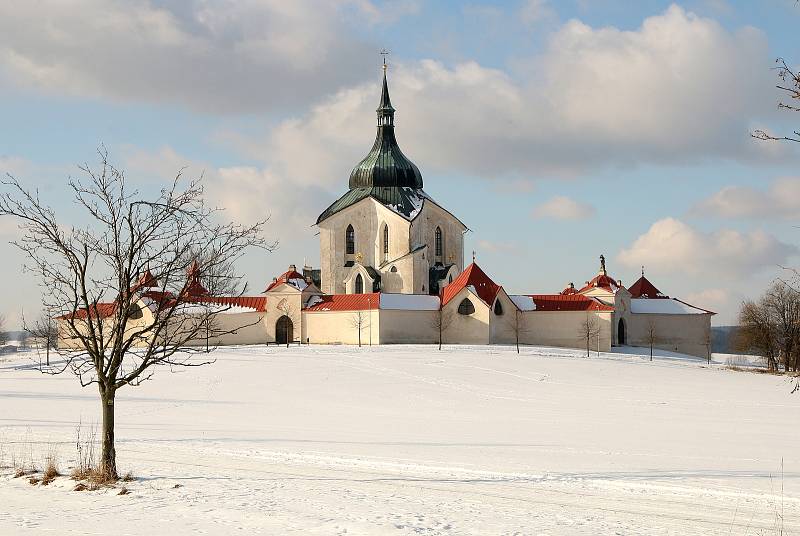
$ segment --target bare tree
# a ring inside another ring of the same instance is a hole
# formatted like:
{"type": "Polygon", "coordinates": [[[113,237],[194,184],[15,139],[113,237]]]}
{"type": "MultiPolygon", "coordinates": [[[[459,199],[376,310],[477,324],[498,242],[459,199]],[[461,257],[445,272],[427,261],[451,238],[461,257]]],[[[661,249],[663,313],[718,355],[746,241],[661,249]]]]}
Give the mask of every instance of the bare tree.
{"type": "Polygon", "coordinates": [[[763,304],[752,301],[745,301],[740,308],[739,317],[739,326],[734,343],[737,350],[744,352],[751,352],[761,356],[766,360],[767,366],[770,371],[778,371],[780,350],[776,334],[777,329],[771,319],[769,311],[763,304]]]}
{"type": "Polygon", "coordinates": [[[592,338],[599,337],[600,330],[596,319],[587,313],[586,318],[581,323],[579,329],[579,336],[585,339],[586,343],[586,356],[590,357],[590,345],[592,338]]]}
{"type": "Polygon", "coordinates": [[[515,336],[516,349],[518,354],[520,353],[520,340],[521,336],[528,333],[528,326],[524,321],[523,313],[518,307],[514,307],[514,315],[509,315],[509,325],[515,336]]]}
{"type": "Polygon", "coordinates": [[[354,311],[350,319],[350,323],[352,328],[356,329],[358,336],[358,346],[361,347],[362,345],[362,332],[364,329],[371,328],[369,321],[369,316],[368,311],[362,310],[354,311]]]}
{"type": "Polygon", "coordinates": [[[658,343],[659,339],[659,335],[658,335],[655,321],[651,319],[648,322],[645,328],[645,341],[648,343],[650,351],[650,361],[654,360],[653,359],[653,351],[654,345],[658,343]]]}
{"type": "Polygon", "coordinates": [[[57,349],[58,339],[58,328],[56,320],[47,314],[42,314],[32,325],[28,325],[23,318],[23,328],[31,337],[35,339],[39,346],[44,345],[46,354],[46,365],[50,367],[50,349],[57,349]]]}
{"type": "MultiPolygon", "coordinates": [[[[3,182],[9,191],[0,195],[0,214],[17,217],[23,236],[14,243],[27,257],[26,269],[36,274],[43,294],[43,311],[51,317],[59,318],[59,350],[64,364],[57,368],[41,367],[42,372],[57,374],[70,370],[83,386],[97,384],[102,408],[102,450],[99,469],[110,478],[117,478],[114,415],[116,391],[127,385],[135,386],[151,378],[159,367],[198,366],[213,362],[209,359],[197,360],[185,344],[197,339],[207,320],[225,311],[221,308],[197,308],[188,295],[187,271],[192,248],[207,252],[208,257],[197,268],[201,277],[231,263],[251,247],[271,248],[260,235],[264,221],[248,226],[220,222],[220,211],[206,206],[200,180],[184,180],[180,173],[158,194],[149,199],[127,187],[125,174],[112,165],[104,148],[99,149],[100,167],[80,166],[84,178],[68,180],[72,195],[90,223],[80,228],[58,220],[55,211],[40,199],[38,191],[28,190],[12,175],[3,182]]],[[[239,276],[229,277],[242,294],[246,288],[239,276]]]]}
{"type": "Polygon", "coordinates": [[[445,310],[441,305],[431,321],[431,327],[437,331],[438,335],[438,349],[441,350],[442,348],[444,332],[448,330],[452,323],[453,319],[453,314],[452,310],[445,310]]]}
{"type": "MultiPolygon", "coordinates": [[[[778,107],[787,111],[800,112],[800,105],[796,103],[800,102],[800,73],[790,68],[784,58],[776,58],[776,68],[779,81],[776,87],[788,97],[788,101],[784,100],[779,101],[778,107]]],[[[800,142],[800,131],[795,130],[792,135],[786,136],[775,136],[763,130],[755,130],[752,134],[753,137],[762,140],[774,140],[800,142]]]]}

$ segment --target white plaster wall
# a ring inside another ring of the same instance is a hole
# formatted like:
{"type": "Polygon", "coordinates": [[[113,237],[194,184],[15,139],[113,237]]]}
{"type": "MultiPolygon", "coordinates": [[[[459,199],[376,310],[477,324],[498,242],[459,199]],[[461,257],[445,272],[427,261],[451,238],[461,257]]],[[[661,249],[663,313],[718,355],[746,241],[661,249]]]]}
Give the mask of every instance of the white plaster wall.
{"type": "Polygon", "coordinates": [[[629,345],[650,348],[647,339],[647,329],[650,321],[655,322],[657,342],[654,347],[666,350],[673,351],[706,358],[708,350],[707,341],[710,341],[711,314],[651,314],[635,313],[630,315],[628,323],[629,335],[629,345]]]}
{"type": "Polygon", "coordinates": [[[450,312],[451,321],[444,334],[444,339],[451,344],[489,344],[491,340],[489,324],[490,320],[490,308],[476,295],[464,288],[444,306],[445,312],[450,312]],[[458,307],[464,298],[469,298],[475,308],[475,312],[471,315],[462,315],[458,313],[458,307]]]}
{"type": "MultiPolygon", "coordinates": [[[[438,311],[380,310],[380,339],[382,344],[428,344],[438,343],[438,330],[434,324],[438,311]]],[[[445,335],[442,339],[447,340],[445,335]]]]}
{"type": "MultiPolygon", "coordinates": [[[[358,329],[353,325],[355,318],[355,311],[305,311],[303,315],[303,341],[309,340],[310,344],[358,344],[358,329]]],[[[370,345],[370,332],[372,337],[371,344],[380,344],[380,315],[379,310],[364,311],[364,328],[361,332],[361,345],[370,345]]]]}
{"type": "MultiPolygon", "coordinates": [[[[532,311],[521,313],[525,320],[523,333],[519,338],[527,344],[586,349],[585,337],[581,333],[581,325],[587,318],[587,312],[577,311],[532,311]]],[[[612,337],[611,328],[612,312],[590,312],[588,315],[596,320],[600,331],[599,338],[599,346],[601,351],[610,351],[612,337]]],[[[596,351],[598,346],[596,339],[591,342],[591,350],[596,351]]]]}

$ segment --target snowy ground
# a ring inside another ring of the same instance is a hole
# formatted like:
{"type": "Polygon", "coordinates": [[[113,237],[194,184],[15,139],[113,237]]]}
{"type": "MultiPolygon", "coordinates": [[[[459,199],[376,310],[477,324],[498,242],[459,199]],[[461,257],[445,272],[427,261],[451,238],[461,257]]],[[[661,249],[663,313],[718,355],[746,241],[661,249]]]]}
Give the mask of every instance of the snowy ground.
{"type": "MultiPolygon", "coordinates": [[[[68,478],[43,488],[11,477],[11,469],[0,469],[0,534],[284,534],[481,534],[601,535],[606,534],[745,535],[776,534],[776,514],[785,516],[785,534],[800,534],[800,393],[792,394],[788,378],[732,370],[668,354],[651,361],[633,351],[584,358],[579,351],[527,347],[519,357],[510,347],[397,347],[373,348],[332,347],[286,348],[243,347],[218,350],[215,365],[171,373],[164,371],[145,386],[121,391],[117,402],[118,456],[122,472],[130,470],[139,478],[124,497],[114,491],[72,492],[68,478]]],[[[27,368],[26,355],[15,355],[0,361],[0,457],[41,460],[50,446],[56,444],[64,467],[74,458],[75,424],[97,421],[97,393],[79,387],[72,377],[45,377],[27,368]]]]}

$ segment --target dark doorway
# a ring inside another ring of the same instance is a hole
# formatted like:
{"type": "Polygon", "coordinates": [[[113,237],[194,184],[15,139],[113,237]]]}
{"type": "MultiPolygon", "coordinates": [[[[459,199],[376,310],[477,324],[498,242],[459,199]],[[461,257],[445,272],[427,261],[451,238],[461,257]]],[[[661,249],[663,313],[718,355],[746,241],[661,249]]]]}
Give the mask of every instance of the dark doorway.
{"type": "Polygon", "coordinates": [[[288,316],[284,315],[277,320],[275,330],[276,344],[287,344],[293,341],[293,324],[291,320],[288,316]]]}
{"type": "Polygon", "coordinates": [[[618,345],[626,345],[626,337],[625,324],[624,319],[620,318],[618,322],[618,345]]]}

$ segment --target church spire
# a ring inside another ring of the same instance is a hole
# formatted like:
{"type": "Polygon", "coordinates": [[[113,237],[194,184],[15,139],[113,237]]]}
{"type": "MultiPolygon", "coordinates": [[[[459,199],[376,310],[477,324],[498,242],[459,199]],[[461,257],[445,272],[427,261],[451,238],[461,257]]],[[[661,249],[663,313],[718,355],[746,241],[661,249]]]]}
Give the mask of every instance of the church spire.
{"type": "Polygon", "coordinates": [[[384,56],[382,90],[379,107],[376,110],[378,118],[377,126],[382,127],[388,126],[393,128],[393,122],[395,109],[392,106],[389,95],[387,77],[387,66],[384,56]]]}
{"type": "Polygon", "coordinates": [[[372,148],[365,158],[351,171],[349,183],[350,189],[361,188],[406,188],[421,189],[423,185],[422,176],[417,166],[404,155],[398,146],[394,130],[394,115],[395,111],[390,100],[388,87],[387,74],[388,67],[384,58],[381,95],[379,106],[376,110],[377,114],[377,129],[376,138],[372,148]]]}

